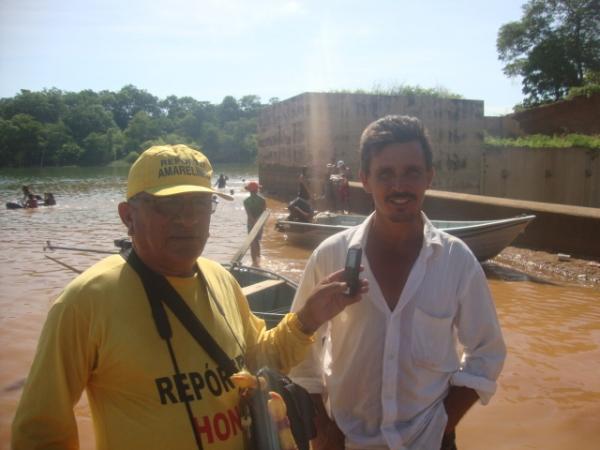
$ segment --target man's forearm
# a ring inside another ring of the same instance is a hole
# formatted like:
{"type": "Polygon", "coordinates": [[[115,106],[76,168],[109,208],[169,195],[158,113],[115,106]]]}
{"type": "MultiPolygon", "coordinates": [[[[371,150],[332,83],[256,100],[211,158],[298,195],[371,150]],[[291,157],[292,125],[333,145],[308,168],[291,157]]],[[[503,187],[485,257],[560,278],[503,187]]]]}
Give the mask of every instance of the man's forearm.
{"type": "Polygon", "coordinates": [[[445,434],[452,432],[464,415],[478,399],[479,397],[476,391],[470,388],[462,386],[451,386],[448,394],[444,400],[444,405],[448,417],[448,421],[445,430],[445,434]]]}

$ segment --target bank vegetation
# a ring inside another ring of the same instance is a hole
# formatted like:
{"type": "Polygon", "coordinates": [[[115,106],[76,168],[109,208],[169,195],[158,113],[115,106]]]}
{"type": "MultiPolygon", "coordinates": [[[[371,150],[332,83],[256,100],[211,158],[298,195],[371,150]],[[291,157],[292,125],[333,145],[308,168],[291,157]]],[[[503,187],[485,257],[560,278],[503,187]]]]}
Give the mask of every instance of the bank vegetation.
{"type": "Polygon", "coordinates": [[[257,152],[256,127],[258,114],[263,105],[258,96],[248,95],[238,99],[227,95],[219,105],[189,97],[171,96],[161,99],[130,84],[117,92],[84,90],[80,92],[67,92],[56,89],[50,89],[39,92],[23,90],[14,97],[0,99],[0,167],[34,167],[76,165],[86,166],[103,165],[119,160],[132,161],[146,148],[155,144],[183,143],[202,149],[212,161],[227,162],[248,162],[254,160],[257,152]]]}

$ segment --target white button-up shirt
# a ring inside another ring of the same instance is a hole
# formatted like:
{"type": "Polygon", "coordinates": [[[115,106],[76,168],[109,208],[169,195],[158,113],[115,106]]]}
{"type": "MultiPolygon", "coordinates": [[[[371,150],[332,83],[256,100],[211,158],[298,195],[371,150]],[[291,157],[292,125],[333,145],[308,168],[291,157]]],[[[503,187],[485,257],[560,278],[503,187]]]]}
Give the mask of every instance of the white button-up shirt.
{"type": "MultiPolygon", "coordinates": [[[[368,280],[370,288],[361,301],[350,306],[320,329],[307,359],[291,371],[292,378],[313,393],[326,393],[331,415],[346,437],[346,447],[350,449],[439,449],[447,419],[443,401],[451,385],[471,387],[476,390],[482,403],[486,404],[495,391],[497,378],[502,368],[506,352],[495,310],[484,273],[475,257],[462,241],[435,228],[423,214],[424,228],[423,244],[394,310],[389,309],[364,252],[362,262],[364,269],[361,276],[368,280]]],[[[293,311],[300,309],[315,285],[326,276],[344,266],[347,249],[352,246],[366,247],[368,231],[373,219],[372,214],[360,225],[328,238],[314,252],[309,260],[292,306],[293,311]]]]}

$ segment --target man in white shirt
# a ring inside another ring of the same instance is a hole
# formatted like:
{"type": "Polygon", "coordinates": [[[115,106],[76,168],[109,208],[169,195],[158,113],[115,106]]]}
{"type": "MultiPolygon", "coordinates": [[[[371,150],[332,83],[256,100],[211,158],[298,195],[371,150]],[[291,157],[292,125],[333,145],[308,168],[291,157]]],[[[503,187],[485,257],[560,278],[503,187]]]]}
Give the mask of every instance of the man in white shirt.
{"type": "Polygon", "coordinates": [[[454,429],[461,418],[476,401],[486,404],[494,393],[506,352],[494,306],[483,271],[468,247],[460,240],[434,228],[421,209],[425,193],[433,178],[431,146],[422,123],[416,117],[388,116],[369,124],[361,138],[361,180],[366,191],[372,195],[375,211],[362,224],[328,238],[314,252],[309,260],[292,308],[298,310],[319,280],[342,267],[349,247],[363,247],[363,274],[370,287],[363,299],[320,327],[309,357],[292,371],[292,378],[313,393],[321,416],[317,421],[320,434],[314,444],[315,449],[422,450],[455,449],[454,429]]]}

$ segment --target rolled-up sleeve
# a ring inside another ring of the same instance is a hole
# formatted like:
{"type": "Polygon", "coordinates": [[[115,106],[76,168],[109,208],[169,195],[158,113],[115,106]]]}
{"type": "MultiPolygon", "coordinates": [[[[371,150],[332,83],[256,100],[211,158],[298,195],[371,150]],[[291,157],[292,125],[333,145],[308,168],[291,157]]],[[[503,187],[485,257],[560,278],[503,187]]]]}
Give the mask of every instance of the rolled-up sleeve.
{"type": "Polygon", "coordinates": [[[495,392],[497,385],[496,381],[502,369],[506,355],[506,348],[502,335],[495,308],[485,275],[479,264],[474,262],[464,273],[458,292],[458,313],[455,324],[457,328],[457,336],[464,349],[460,368],[451,378],[451,385],[470,387],[475,390],[478,394],[482,404],[487,404],[495,392]]]}

